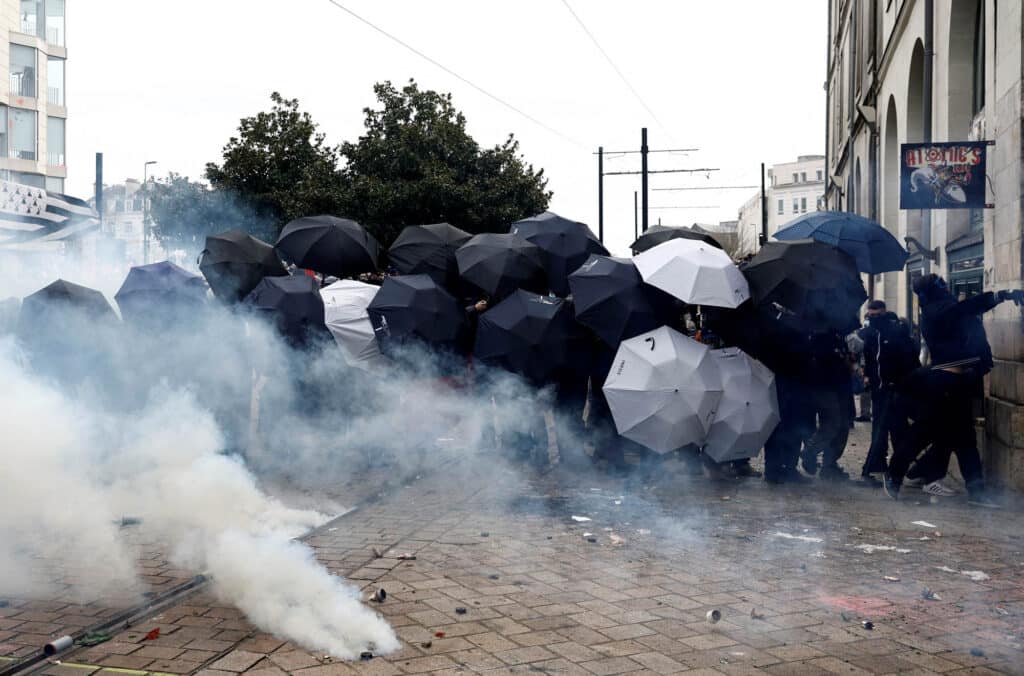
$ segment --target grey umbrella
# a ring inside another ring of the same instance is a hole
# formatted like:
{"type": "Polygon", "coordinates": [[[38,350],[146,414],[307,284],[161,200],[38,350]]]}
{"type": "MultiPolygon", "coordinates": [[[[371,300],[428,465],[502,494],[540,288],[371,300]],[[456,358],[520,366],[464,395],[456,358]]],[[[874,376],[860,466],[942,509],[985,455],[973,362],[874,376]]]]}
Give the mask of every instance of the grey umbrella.
{"type": "Polygon", "coordinates": [[[777,399],[774,374],[764,365],[737,348],[727,348],[711,351],[718,364],[722,379],[723,395],[716,409],[703,450],[717,463],[752,457],[759,452],[779,421],[779,407],[777,399]]]}
{"type": "Polygon", "coordinates": [[[603,388],[617,429],[621,435],[662,454],[676,450],[689,444],[703,444],[722,393],[722,384],[717,362],[709,348],[664,325],[653,331],[638,335],[621,343],[603,388]]]}

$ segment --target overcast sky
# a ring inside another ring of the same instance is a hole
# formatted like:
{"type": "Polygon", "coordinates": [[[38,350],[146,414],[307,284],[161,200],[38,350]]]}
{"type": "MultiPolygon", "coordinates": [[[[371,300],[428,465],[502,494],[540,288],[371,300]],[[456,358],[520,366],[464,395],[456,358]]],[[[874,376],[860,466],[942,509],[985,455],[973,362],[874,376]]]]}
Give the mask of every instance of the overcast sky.
{"type": "MultiPolygon", "coordinates": [[[[387,78],[399,84],[414,77],[423,87],[452,92],[479,144],[493,146],[513,131],[528,162],[545,169],[554,195],[550,209],[597,227],[597,149],[638,149],[641,127],[648,126],[650,148],[700,148],[690,155],[652,154],[650,169],[713,167],[722,170],[707,175],[667,174],[651,177],[650,205],[703,208],[651,209],[651,221],[674,225],[735,219],[738,206],[756,190],[657,191],[652,188],[757,184],[759,162],[778,163],[824,150],[826,3],[820,0],[630,0],[567,0],[651,110],[649,114],[593,44],[561,0],[338,0],[341,4],[558,132],[553,133],[503,106],[378,33],[325,0],[179,0],[159,3],[134,0],[73,0],[67,4],[69,192],[86,198],[92,192],[94,152],[104,152],[106,184],[141,176],[145,160],[160,162],[149,170],[163,177],[169,170],[200,178],[205,162],[220,159],[220,150],[242,117],[267,108],[272,90],[299,99],[334,144],[361,134],[364,107],[374,104],[372,84],[387,78]]],[[[640,188],[639,176],[618,176],[605,180],[605,228],[609,247],[621,253],[633,238],[633,191],[640,188]]],[[[607,158],[606,171],[639,170],[638,154],[607,158]]]]}

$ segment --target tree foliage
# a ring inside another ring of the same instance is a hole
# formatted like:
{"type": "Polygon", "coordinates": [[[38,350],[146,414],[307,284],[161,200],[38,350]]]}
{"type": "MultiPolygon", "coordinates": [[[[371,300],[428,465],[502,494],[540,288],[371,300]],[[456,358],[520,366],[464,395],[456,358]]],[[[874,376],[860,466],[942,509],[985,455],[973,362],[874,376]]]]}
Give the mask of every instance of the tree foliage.
{"type": "Polygon", "coordinates": [[[223,149],[222,164],[207,163],[205,175],[215,189],[229,191],[245,198],[259,216],[274,220],[278,230],[291,219],[311,215],[336,213],[339,207],[339,183],[337,151],[328,145],[309,113],[300,111],[298,99],[285,99],[275,91],[271,96],[272,110],[241,119],[236,136],[231,137],[223,149]]]}
{"type": "Polygon", "coordinates": [[[343,215],[366,224],[385,245],[391,242],[404,226],[445,221],[470,232],[503,231],[510,222],[545,211],[550,198],[542,168],[536,171],[519,155],[519,145],[512,135],[494,148],[482,149],[466,130],[466,117],[454,107],[451,95],[420,89],[414,80],[398,91],[390,82],[379,83],[373,87],[381,109],[365,108],[365,132],[356,143],[344,142],[339,150],[344,163],[341,173],[344,182],[343,215]]]}
{"type": "Polygon", "coordinates": [[[190,257],[201,252],[206,236],[234,228],[239,228],[264,239],[272,239],[275,235],[273,220],[257,215],[250,204],[227,190],[213,190],[204,183],[191,181],[188,177],[172,173],[165,179],[151,183],[149,189],[152,232],[166,251],[181,249],[190,257]]]}

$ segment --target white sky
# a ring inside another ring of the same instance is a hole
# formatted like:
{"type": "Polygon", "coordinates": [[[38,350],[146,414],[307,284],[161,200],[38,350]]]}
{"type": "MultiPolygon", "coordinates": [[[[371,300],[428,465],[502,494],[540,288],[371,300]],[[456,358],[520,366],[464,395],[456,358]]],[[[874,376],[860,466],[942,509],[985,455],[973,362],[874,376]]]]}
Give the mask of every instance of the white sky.
{"type": "MultiPolygon", "coordinates": [[[[299,99],[334,144],[361,134],[364,106],[374,105],[372,83],[388,78],[399,85],[413,76],[423,87],[452,92],[477,142],[490,147],[514,131],[528,161],[546,170],[554,196],[550,209],[597,227],[597,145],[609,150],[639,149],[641,126],[648,126],[650,148],[700,148],[695,154],[651,154],[650,169],[719,167],[710,177],[683,174],[651,176],[650,206],[710,207],[651,211],[651,222],[676,225],[734,219],[739,205],[756,190],[658,192],[657,187],[757,184],[760,161],[769,165],[824,150],[826,2],[817,0],[568,0],[573,8],[666,128],[649,116],[559,0],[338,0],[344,5],[487,90],[576,141],[572,143],[517,115],[359,22],[325,0],[177,0],[173,3],[130,0],[73,0],[67,3],[69,194],[91,195],[95,152],[104,152],[106,184],[141,177],[145,160],[160,162],[149,171],[163,177],[170,170],[199,179],[206,161],[219,161],[221,148],[243,117],[268,108],[271,90],[299,99]]],[[[633,191],[640,189],[639,175],[605,178],[605,243],[621,253],[633,238],[633,191]]],[[[605,171],[639,170],[638,154],[605,159],[605,171]]]]}

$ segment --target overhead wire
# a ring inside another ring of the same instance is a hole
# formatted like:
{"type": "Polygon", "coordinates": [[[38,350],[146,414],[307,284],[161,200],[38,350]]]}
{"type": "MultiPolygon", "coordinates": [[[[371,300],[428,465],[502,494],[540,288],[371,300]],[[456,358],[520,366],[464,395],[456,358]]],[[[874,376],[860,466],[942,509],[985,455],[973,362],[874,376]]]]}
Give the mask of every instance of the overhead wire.
{"type": "Polygon", "coordinates": [[[652,109],[633,86],[628,79],[582,20],[573,9],[567,0],[562,0],[562,3],[570,13],[581,28],[630,91],[640,104],[657,124],[671,139],[672,135],[668,128],[662,122],[657,116],[652,109]]]}
{"type": "Polygon", "coordinates": [[[482,94],[552,134],[580,147],[586,147],[583,143],[557,130],[538,119],[473,82],[411,45],[368,20],[342,4],[337,0],[326,0],[331,4],[377,32],[403,47],[448,74],[482,94]]]}

